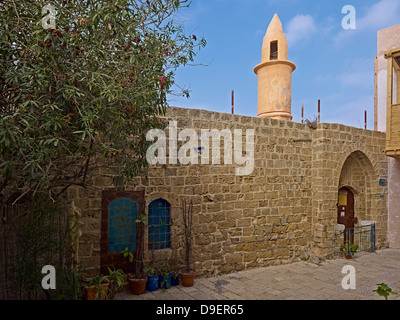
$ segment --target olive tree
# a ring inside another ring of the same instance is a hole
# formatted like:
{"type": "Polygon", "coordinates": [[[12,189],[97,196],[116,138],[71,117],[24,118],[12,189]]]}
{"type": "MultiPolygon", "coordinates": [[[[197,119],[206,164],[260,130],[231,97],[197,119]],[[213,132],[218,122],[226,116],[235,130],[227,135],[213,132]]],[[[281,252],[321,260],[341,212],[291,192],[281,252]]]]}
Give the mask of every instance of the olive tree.
{"type": "Polygon", "coordinates": [[[190,4],[185,0],[75,0],[53,1],[29,0],[1,0],[0,6],[0,192],[9,185],[29,191],[63,192],[72,185],[86,186],[90,173],[101,163],[114,170],[117,183],[121,183],[146,170],[147,164],[145,156],[148,143],[145,138],[147,130],[164,126],[159,116],[164,114],[167,106],[167,93],[188,95],[187,91],[174,84],[174,76],[177,68],[191,63],[199,49],[207,44],[205,40],[192,34],[187,34],[177,16],[178,11],[190,4]]]}

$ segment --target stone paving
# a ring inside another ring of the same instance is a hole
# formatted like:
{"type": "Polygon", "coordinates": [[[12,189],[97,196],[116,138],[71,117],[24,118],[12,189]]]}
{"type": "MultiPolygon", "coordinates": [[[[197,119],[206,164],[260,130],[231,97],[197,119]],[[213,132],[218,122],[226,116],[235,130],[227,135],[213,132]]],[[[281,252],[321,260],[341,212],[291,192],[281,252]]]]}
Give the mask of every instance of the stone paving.
{"type": "Polygon", "coordinates": [[[252,269],[213,277],[196,278],[193,287],[174,286],[169,289],[160,289],[154,292],[146,292],[140,295],[134,295],[129,291],[123,291],[116,296],[116,300],[384,300],[374,291],[379,283],[387,283],[398,295],[390,295],[388,300],[400,300],[400,253],[400,249],[385,249],[374,252],[363,252],[357,253],[355,258],[351,260],[340,258],[323,261],[319,265],[308,261],[300,261],[289,264],[252,269]],[[356,289],[343,290],[342,279],[347,275],[341,271],[344,265],[353,265],[356,272],[356,289]]]}

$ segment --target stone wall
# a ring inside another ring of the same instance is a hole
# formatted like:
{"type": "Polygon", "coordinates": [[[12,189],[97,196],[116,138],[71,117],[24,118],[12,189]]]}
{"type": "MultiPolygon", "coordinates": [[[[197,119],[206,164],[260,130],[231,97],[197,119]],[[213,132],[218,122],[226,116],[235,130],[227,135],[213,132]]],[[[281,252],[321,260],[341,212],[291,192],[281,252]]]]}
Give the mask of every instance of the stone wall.
{"type": "MultiPolygon", "coordinates": [[[[316,129],[311,129],[308,125],[289,121],[226,114],[201,110],[170,107],[167,111],[167,119],[177,121],[178,131],[187,128],[193,128],[200,134],[202,129],[243,129],[254,129],[255,135],[254,152],[254,170],[250,175],[242,176],[236,175],[237,164],[187,164],[169,164],[152,166],[147,176],[135,178],[125,190],[144,190],[146,206],[154,199],[163,198],[171,204],[171,249],[159,250],[161,255],[168,256],[174,253],[183,256],[184,250],[182,218],[180,214],[181,199],[192,200],[194,205],[193,231],[193,257],[194,267],[199,275],[233,271],[253,267],[290,262],[312,252],[322,256],[331,254],[334,247],[334,233],[337,215],[337,194],[340,186],[347,185],[358,191],[356,208],[364,219],[377,221],[377,244],[382,247],[387,246],[387,209],[386,205],[387,187],[378,185],[379,178],[387,178],[387,163],[384,155],[385,137],[383,133],[335,124],[319,123],[316,129]]],[[[95,271],[100,268],[101,190],[113,189],[111,174],[100,170],[93,178],[93,187],[86,189],[68,189],[68,198],[75,198],[75,204],[83,210],[84,231],[80,243],[80,259],[82,268],[95,271]]]]}

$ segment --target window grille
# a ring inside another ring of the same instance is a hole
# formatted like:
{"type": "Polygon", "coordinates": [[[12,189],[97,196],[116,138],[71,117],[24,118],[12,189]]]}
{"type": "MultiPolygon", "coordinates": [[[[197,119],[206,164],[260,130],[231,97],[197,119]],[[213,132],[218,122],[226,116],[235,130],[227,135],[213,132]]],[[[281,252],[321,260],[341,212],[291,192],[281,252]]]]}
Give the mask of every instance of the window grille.
{"type": "Polygon", "coordinates": [[[149,204],[148,217],[148,244],[149,250],[154,250],[161,249],[170,248],[171,244],[170,237],[170,206],[169,202],[163,199],[157,199],[149,204]]]}
{"type": "Polygon", "coordinates": [[[120,252],[128,248],[129,251],[135,251],[136,241],[136,220],[138,216],[138,206],[135,201],[124,198],[113,200],[109,205],[109,252],[112,253],[120,252]]]}

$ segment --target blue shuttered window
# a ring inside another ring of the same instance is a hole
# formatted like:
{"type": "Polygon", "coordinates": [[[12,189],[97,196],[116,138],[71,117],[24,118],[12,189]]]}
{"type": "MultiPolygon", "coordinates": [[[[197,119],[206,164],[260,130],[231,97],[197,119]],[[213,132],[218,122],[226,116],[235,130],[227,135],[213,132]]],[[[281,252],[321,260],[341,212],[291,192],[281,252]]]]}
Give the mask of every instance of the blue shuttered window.
{"type": "Polygon", "coordinates": [[[136,220],[138,216],[138,206],[136,202],[126,198],[123,198],[112,201],[109,205],[109,253],[115,253],[120,252],[127,248],[131,251],[135,251],[136,241],[136,220]]]}
{"type": "Polygon", "coordinates": [[[170,206],[169,202],[163,199],[157,199],[150,203],[148,210],[148,246],[150,250],[153,250],[169,248],[171,247],[170,232],[170,206]]]}

